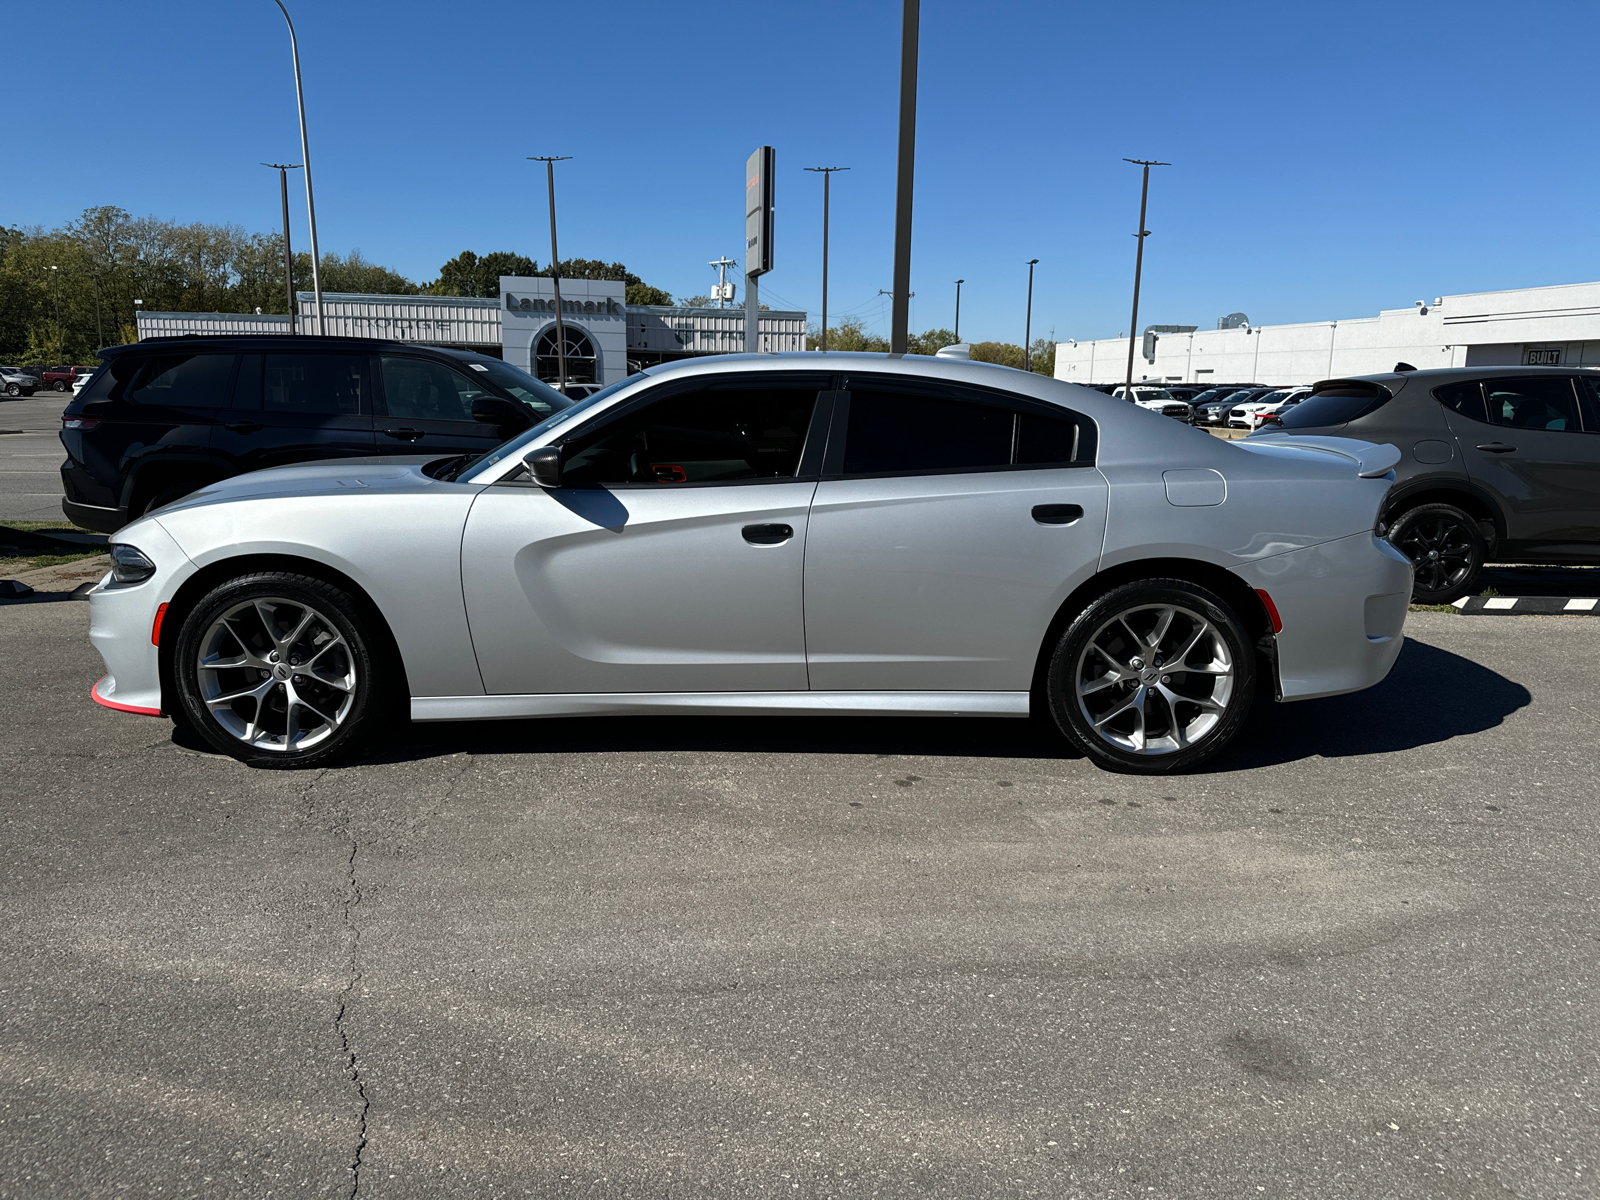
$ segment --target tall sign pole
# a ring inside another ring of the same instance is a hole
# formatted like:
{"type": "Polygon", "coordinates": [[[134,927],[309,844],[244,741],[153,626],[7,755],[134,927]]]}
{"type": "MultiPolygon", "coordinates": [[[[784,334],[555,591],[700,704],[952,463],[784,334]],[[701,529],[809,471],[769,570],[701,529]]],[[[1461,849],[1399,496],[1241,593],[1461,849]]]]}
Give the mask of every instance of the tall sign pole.
{"type": "Polygon", "coordinates": [[[1025,326],[1025,334],[1023,346],[1023,371],[1031,371],[1031,299],[1033,287],[1034,269],[1039,260],[1035,259],[1028,261],[1029,270],[1025,326]]]}
{"type": "Polygon", "coordinates": [[[910,278],[919,19],[919,0],[903,0],[903,8],[895,235],[892,304],[891,353],[905,354],[909,346],[908,324],[909,320],[910,278]]]}
{"type": "Polygon", "coordinates": [[[960,291],[965,279],[959,279],[955,281],[956,288],[955,299],[955,320],[954,333],[957,343],[959,343],[960,291]]]}
{"type": "Polygon", "coordinates": [[[1132,382],[1133,364],[1137,335],[1137,324],[1142,265],[1143,240],[1151,234],[1145,227],[1150,167],[1170,164],[1153,160],[1135,160],[1124,158],[1129,162],[1143,167],[1143,175],[1139,224],[1139,231],[1136,235],[1138,245],[1131,321],[1130,322],[1129,345],[1124,399],[1132,401],[1132,382]]]}
{"type": "Polygon", "coordinates": [[[775,152],[772,146],[761,146],[747,159],[745,197],[746,233],[745,268],[745,352],[760,353],[758,280],[759,276],[770,271],[773,263],[773,224],[775,152]]]}
{"type": "Polygon", "coordinates": [[[286,19],[291,38],[291,47],[296,86],[302,149],[302,157],[306,190],[313,284],[317,313],[318,335],[326,335],[326,326],[320,276],[319,252],[309,153],[307,128],[297,40],[292,22],[282,0],[275,0],[286,19]]]}
{"type": "Polygon", "coordinates": [[[832,173],[851,169],[846,167],[808,167],[807,171],[822,173],[824,178],[823,246],[822,269],[822,315],[820,351],[826,354],[827,350],[828,323],[827,318],[829,248],[829,188],[832,173]]]}
{"type": "Polygon", "coordinates": [[[263,163],[262,165],[279,170],[284,238],[284,276],[290,335],[297,333],[294,295],[292,281],[292,250],[290,241],[289,211],[287,194],[286,173],[287,169],[298,169],[300,164],[281,164],[263,163]]]}
{"type": "MultiPolygon", "coordinates": [[[[557,244],[555,198],[553,178],[553,162],[567,160],[572,156],[529,156],[528,161],[544,161],[547,166],[547,176],[551,245],[551,274],[553,287],[555,314],[555,336],[558,364],[558,390],[565,394],[566,385],[565,338],[559,287],[559,258],[557,244]]],[[[533,368],[537,376],[537,350],[535,346],[533,368]]]]}

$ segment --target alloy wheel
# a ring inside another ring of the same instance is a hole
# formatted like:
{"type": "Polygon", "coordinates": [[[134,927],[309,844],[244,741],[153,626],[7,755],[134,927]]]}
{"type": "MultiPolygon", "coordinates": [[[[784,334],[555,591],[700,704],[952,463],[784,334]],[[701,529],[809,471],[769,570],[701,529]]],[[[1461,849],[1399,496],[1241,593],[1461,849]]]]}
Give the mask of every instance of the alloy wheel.
{"type": "Polygon", "coordinates": [[[196,663],[200,697],[207,712],[227,733],[257,751],[305,752],[333,737],[350,714],[357,692],[356,657],[335,622],[302,601],[270,596],[248,600],[230,607],[212,621],[199,643],[196,663]]]}
{"type": "Polygon", "coordinates": [[[1474,542],[1471,534],[1456,518],[1441,514],[1422,518],[1409,525],[1398,538],[1396,545],[1414,564],[1417,588],[1432,593],[1445,592],[1461,583],[1474,568],[1474,542]]]}
{"type": "Polygon", "coordinates": [[[1163,755],[1189,749],[1213,734],[1232,699],[1237,682],[1237,665],[1218,627],[1190,608],[1169,604],[1142,604],[1120,611],[1102,623],[1080,651],[1073,676],[1077,704],[1085,721],[1098,737],[1122,751],[1140,755],[1163,755]]]}

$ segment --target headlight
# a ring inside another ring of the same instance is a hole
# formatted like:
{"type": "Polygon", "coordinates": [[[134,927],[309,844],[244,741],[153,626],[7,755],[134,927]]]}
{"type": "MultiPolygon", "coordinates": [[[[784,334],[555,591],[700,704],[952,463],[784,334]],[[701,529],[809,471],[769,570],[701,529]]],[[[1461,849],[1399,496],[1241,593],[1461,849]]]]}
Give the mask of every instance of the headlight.
{"type": "Polygon", "coordinates": [[[145,581],[156,572],[156,565],[136,547],[126,544],[116,544],[111,547],[112,573],[114,581],[119,584],[135,584],[145,581]]]}

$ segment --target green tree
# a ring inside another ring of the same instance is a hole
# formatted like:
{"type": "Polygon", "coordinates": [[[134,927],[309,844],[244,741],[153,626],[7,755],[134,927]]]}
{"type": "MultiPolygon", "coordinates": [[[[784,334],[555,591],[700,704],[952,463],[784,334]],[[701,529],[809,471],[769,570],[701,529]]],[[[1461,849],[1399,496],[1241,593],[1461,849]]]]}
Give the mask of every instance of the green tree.
{"type": "Polygon", "coordinates": [[[629,305],[671,306],[674,298],[667,292],[643,283],[627,283],[625,291],[625,302],[629,305]]]}
{"type": "Polygon", "coordinates": [[[527,256],[507,251],[492,252],[481,257],[468,249],[441,266],[438,279],[427,287],[428,293],[436,295],[489,298],[498,298],[500,294],[500,276],[532,276],[538,273],[536,262],[527,256]]]}
{"type": "MultiPolygon", "coordinates": [[[[830,351],[889,353],[890,345],[888,339],[868,332],[860,318],[846,317],[828,331],[828,347],[830,351]]],[[[808,331],[807,344],[808,349],[820,349],[820,330],[808,331]]]]}

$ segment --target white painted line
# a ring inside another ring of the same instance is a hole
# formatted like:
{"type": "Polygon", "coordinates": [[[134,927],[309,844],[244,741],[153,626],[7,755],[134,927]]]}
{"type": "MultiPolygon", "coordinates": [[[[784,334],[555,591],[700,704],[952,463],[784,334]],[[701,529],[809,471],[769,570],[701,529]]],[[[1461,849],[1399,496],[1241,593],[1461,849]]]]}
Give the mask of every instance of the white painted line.
{"type": "Polygon", "coordinates": [[[1564,611],[1593,611],[1600,602],[1593,598],[1575,598],[1567,600],[1564,611]]]}
{"type": "Polygon", "coordinates": [[[1464,609],[1469,602],[1470,598],[1468,597],[1462,597],[1452,603],[1453,606],[1460,610],[1464,609]]]}
{"type": "Polygon", "coordinates": [[[1505,610],[1513,608],[1517,604],[1518,598],[1514,597],[1495,597],[1486,599],[1484,605],[1485,609],[1505,610]]]}

